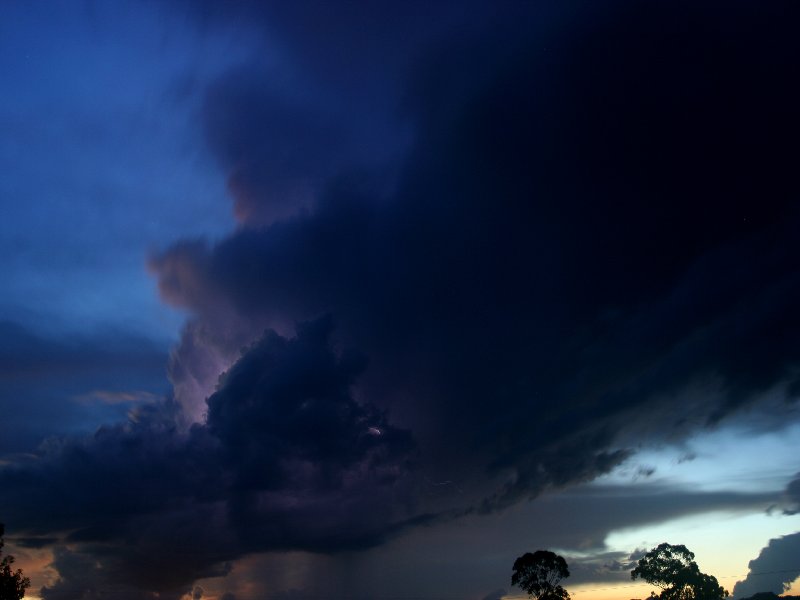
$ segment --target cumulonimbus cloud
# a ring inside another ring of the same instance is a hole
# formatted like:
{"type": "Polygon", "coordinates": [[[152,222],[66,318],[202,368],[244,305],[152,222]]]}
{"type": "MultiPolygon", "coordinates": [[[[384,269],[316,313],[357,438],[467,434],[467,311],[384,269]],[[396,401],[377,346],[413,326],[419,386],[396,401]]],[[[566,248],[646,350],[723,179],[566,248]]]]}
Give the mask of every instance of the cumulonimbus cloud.
{"type": "MultiPolygon", "coordinates": [[[[330,181],[309,211],[265,225],[258,218],[217,243],[179,243],[152,257],[163,298],[195,313],[186,338],[196,342],[196,330],[247,333],[249,324],[280,326],[328,312],[336,316],[339,339],[361,349],[371,361],[360,386],[416,433],[429,470],[469,478],[474,504],[490,511],[547,489],[591,478],[616,466],[642,438],[679,436],[718,421],[772,389],[793,400],[798,367],[796,301],[800,295],[797,186],[789,158],[799,124],[792,107],[799,91],[790,78],[775,76],[791,69],[796,44],[774,13],[732,4],[723,23],[709,6],[644,7],[621,3],[568,18],[555,30],[536,29],[533,16],[477,36],[461,36],[416,70],[408,103],[415,139],[388,186],[355,168],[330,181]],[[661,415],[657,429],[650,426],[653,414],[661,415]],[[769,110],[754,110],[769,98],[769,110]]],[[[240,84],[231,102],[216,87],[214,131],[224,122],[234,131],[255,131],[261,113],[243,110],[240,84]]],[[[269,161],[272,150],[265,136],[225,138],[224,152],[269,161]]],[[[175,353],[174,362],[191,368],[198,345],[175,353]]],[[[207,335],[201,351],[224,355],[230,351],[207,335]]],[[[177,398],[188,406],[199,399],[177,398]]]]}
{"type": "MultiPolygon", "coordinates": [[[[614,468],[641,444],[685,435],[759,403],[766,390],[783,394],[787,414],[795,405],[798,390],[800,270],[796,141],[800,136],[795,2],[759,7],[734,1],[721,10],[688,2],[654,6],[618,2],[573,15],[530,5],[487,31],[480,19],[457,35],[442,36],[410,74],[404,106],[409,142],[402,158],[379,170],[348,144],[347,162],[324,154],[342,149],[321,139],[307,163],[315,194],[304,210],[276,210],[273,192],[302,178],[305,151],[281,150],[296,131],[278,126],[284,117],[301,122],[314,103],[298,108],[275,102],[265,81],[243,86],[243,78],[261,77],[265,70],[245,69],[223,78],[209,91],[205,125],[209,142],[234,185],[241,226],[218,242],[185,239],[155,254],[150,262],[164,300],[192,313],[169,363],[175,396],[156,406],[139,406],[128,423],[104,427],[89,439],[50,441],[33,460],[0,470],[4,518],[33,533],[65,532],[72,546],[55,557],[65,582],[86,556],[102,557],[116,581],[178,595],[203,574],[225,572],[225,563],[248,552],[289,549],[329,552],[367,547],[434,516],[496,511],[549,489],[585,482],[614,468]],[[149,574],[147,564],[176,554],[184,557],[167,573],[149,574]]],[[[298,138],[305,148],[336,129],[311,119],[298,138]]]]}
{"type": "Polygon", "coordinates": [[[208,419],[186,431],[179,426],[175,402],[138,407],[127,424],[105,427],[89,438],[48,442],[36,457],[0,470],[0,496],[8,518],[27,531],[61,532],[72,549],[62,548],[54,556],[63,580],[42,591],[45,598],[60,598],[60,590],[69,590],[78,585],[69,578],[102,576],[112,595],[127,587],[179,594],[186,583],[214,572],[225,573],[224,563],[248,552],[301,549],[322,552],[370,547],[401,530],[414,513],[407,475],[415,447],[410,433],[391,424],[386,414],[365,401],[355,402],[350,390],[363,366],[361,356],[338,354],[332,349],[330,318],[299,325],[297,337],[288,340],[271,331],[242,354],[208,400],[208,419]],[[169,564],[171,568],[147,575],[152,563],[169,564]],[[89,571],[74,566],[91,563],[89,571]],[[57,507],[50,506],[51,498],[59,498],[57,507]]]}
{"type": "Polygon", "coordinates": [[[749,573],[745,579],[737,582],[731,595],[735,598],[748,597],[761,592],[772,592],[780,595],[787,591],[790,585],[800,574],[800,568],[797,557],[800,556],[800,532],[772,539],[767,546],[763,548],[757,557],[748,563],[749,573]]]}

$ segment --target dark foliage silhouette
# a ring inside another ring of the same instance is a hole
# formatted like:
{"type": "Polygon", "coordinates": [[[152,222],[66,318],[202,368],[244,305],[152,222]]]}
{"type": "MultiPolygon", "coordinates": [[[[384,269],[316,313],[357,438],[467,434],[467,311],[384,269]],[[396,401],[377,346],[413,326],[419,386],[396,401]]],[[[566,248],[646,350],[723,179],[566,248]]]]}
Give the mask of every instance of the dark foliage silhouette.
{"type": "Polygon", "coordinates": [[[21,570],[12,571],[12,565],[15,561],[14,557],[10,555],[2,556],[2,549],[4,545],[3,534],[4,536],[4,525],[0,522],[0,600],[19,600],[24,597],[26,589],[30,586],[30,578],[24,577],[21,570]]]}
{"type": "Polygon", "coordinates": [[[549,551],[539,550],[533,553],[526,553],[522,556],[517,558],[514,563],[511,584],[519,587],[528,593],[530,597],[540,600],[569,600],[569,593],[559,584],[561,580],[569,576],[567,564],[564,558],[549,551]]]}
{"type": "Polygon", "coordinates": [[[727,591],[721,587],[715,577],[702,573],[694,560],[695,555],[683,545],[673,545],[663,542],[640,559],[636,568],[631,571],[631,578],[635,580],[639,578],[662,589],[660,594],[651,593],[651,598],[660,598],[660,600],[721,600],[729,595],[727,591]]]}

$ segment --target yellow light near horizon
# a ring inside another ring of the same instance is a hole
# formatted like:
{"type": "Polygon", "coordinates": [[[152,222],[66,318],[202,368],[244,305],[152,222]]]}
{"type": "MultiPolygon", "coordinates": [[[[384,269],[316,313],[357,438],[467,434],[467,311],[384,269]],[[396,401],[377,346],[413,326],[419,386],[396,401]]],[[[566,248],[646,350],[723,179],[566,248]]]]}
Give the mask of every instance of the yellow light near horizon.
{"type": "Polygon", "coordinates": [[[800,575],[798,578],[793,581],[790,585],[790,587],[786,590],[785,595],[800,595],[800,575]]]}
{"type": "Polygon", "coordinates": [[[800,531],[800,515],[770,515],[765,512],[752,513],[736,513],[720,511],[670,521],[657,525],[614,532],[606,538],[606,543],[611,549],[629,551],[635,548],[651,548],[662,542],[686,545],[696,556],[696,561],[702,571],[715,576],[728,591],[732,591],[737,581],[744,579],[749,571],[748,563],[757,557],[769,540],[800,531]]]}
{"type": "MultiPolygon", "coordinates": [[[[627,600],[638,599],[643,600],[648,598],[651,591],[659,591],[646,583],[635,583],[629,584],[610,585],[594,584],[584,584],[573,586],[564,586],[574,600],[627,600]]],[[[800,595],[800,577],[798,577],[784,595],[800,595]]],[[[528,600],[528,596],[524,594],[510,594],[503,597],[503,600],[528,600]]],[[[730,592],[733,586],[729,584],[726,588],[730,592]]]]}
{"type": "Polygon", "coordinates": [[[632,582],[628,584],[593,585],[589,584],[567,587],[569,594],[577,600],[626,600],[636,598],[647,598],[653,587],[645,583],[636,583],[632,582]]]}
{"type": "MultiPolygon", "coordinates": [[[[769,515],[764,512],[753,513],[718,511],[669,521],[661,524],[615,531],[607,537],[606,544],[610,549],[629,552],[637,548],[651,549],[662,542],[685,545],[695,553],[698,564],[703,572],[713,575],[731,593],[736,582],[745,578],[749,570],[748,563],[755,558],[771,539],[790,534],[800,530],[800,515],[769,515]]],[[[615,600],[646,599],[655,588],[645,583],[631,581],[617,584],[599,582],[573,585],[564,580],[563,585],[575,600],[615,600]]],[[[800,596],[800,576],[786,593],[800,596]]],[[[528,596],[517,593],[505,596],[504,600],[522,600],[528,596]]]]}
{"type": "MultiPolygon", "coordinates": [[[[622,584],[615,586],[606,586],[589,584],[585,584],[574,586],[565,586],[571,597],[575,600],[615,600],[646,599],[649,595],[652,587],[647,584],[622,584]]],[[[502,600],[529,600],[529,597],[524,593],[504,595],[502,600]]]]}

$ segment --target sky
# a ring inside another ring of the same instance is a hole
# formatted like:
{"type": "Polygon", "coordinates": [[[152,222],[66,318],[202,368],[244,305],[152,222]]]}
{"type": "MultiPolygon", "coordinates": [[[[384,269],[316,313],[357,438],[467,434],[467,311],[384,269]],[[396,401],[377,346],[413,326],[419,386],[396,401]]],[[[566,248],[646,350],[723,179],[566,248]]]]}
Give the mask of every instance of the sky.
{"type": "Polygon", "coordinates": [[[13,1],[0,4],[0,438],[0,521],[6,525],[6,547],[33,582],[28,596],[48,600],[512,599],[524,594],[509,584],[515,557],[545,548],[565,556],[572,574],[563,582],[575,600],[645,598],[651,589],[629,578],[638,557],[662,542],[685,545],[736,599],[762,591],[800,593],[800,183],[797,177],[800,92],[796,1],[409,2],[13,1]]]}

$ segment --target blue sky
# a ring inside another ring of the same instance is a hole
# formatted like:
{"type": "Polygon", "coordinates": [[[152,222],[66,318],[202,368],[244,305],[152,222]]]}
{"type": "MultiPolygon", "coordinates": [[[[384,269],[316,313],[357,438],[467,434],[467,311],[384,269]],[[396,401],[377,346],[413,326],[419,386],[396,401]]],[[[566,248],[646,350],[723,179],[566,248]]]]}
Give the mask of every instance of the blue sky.
{"type": "Polygon", "coordinates": [[[241,56],[243,44],[226,35],[205,35],[154,6],[77,4],[16,3],[5,8],[0,69],[12,94],[3,94],[1,109],[5,132],[2,144],[4,217],[2,235],[6,289],[3,300],[3,313],[46,332],[110,328],[125,328],[159,340],[174,339],[180,318],[160,305],[144,266],[147,252],[171,241],[176,236],[220,235],[233,225],[229,210],[224,201],[224,178],[201,144],[201,135],[191,121],[198,102],[192,91],[241,56]]]}

